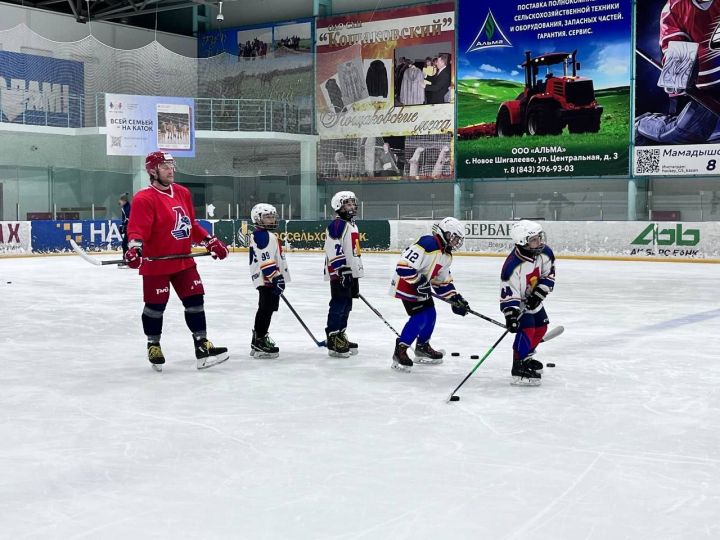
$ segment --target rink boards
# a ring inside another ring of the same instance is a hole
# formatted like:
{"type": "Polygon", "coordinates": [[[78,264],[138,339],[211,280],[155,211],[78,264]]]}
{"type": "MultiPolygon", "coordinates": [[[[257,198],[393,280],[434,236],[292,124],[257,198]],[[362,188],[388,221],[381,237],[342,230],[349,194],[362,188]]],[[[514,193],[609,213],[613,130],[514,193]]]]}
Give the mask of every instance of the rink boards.
{"type": "MultiPolygon", "coordinates": [[[[571,221],[542,222],[554,252],[559,256],[613,259],[690,260],[720,262],[720,222],[624,222],[602,221],[572,222],[571,221]]],[[[70,251],[69,240],[72,239],[88,251],[106,251],[119,249],[121,240],[119,220],[78,220],[74,221],[38,220],[34,221],[0,221],[0,255],[15,255],[61,253],[70,251]]],[[[421,235],[430,233],[433,221],[360,220],[358,224],[361,234],[361,248],[366,251],[401,251],[421,235]]],[[[460,253],[495,255],[506,254],[512,247],[509,231],[513,221],[463,221],[467,237],[460,253]]],[[[280,223],[278,233],[289,250],[310,250],[323,248],[326,220],[287,220],[280,223]]],[[[247,236],[253,229],[247,220],[199,220],[205,228],[235,248],[244,248],[247,244],[247,236]]]]}

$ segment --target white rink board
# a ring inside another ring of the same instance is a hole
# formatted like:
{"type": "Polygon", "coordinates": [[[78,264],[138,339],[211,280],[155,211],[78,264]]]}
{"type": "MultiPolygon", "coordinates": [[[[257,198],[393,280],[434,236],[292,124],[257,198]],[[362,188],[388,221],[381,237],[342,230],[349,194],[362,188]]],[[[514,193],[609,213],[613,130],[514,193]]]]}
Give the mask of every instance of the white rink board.
{"type": "MultiPolygon", "coordinates": [[[[616,257],[700,259],[720,259],[720,222],[570,222],[540,221],[548,237],[548,243],[557,255],[616,257]]],[[[495,253],[506,254],[513,248],[508,231],[513,221],[463,221],[466,231],[466,241],[460,252],[495,253]]],[[[430,232],[434,221],[391,221],[391,249],[402,250],[422,235],[430,232]]]]}
{"type": "Polygon", "coordinates": [[[31,222],[27,221],[0,221],[0,255],[15,254],[26,254],[31,252],[31,222]]]}

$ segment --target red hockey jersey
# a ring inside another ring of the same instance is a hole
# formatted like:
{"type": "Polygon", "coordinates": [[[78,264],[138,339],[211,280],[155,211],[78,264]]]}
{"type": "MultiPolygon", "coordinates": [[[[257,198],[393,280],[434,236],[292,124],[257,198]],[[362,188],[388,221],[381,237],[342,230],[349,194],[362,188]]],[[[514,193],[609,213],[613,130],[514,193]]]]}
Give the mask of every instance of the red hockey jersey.
{"type": "MultiPolygon", "coordinates": [[[[207,231],[197,223],[191,195],[188,189],[178,184],[172,184],[166,192],[151,186],[136,193],[133,199],[133,206],[128,225],[128,240],[143,240],[143,257],[155,257],[179,254],[190,254],[192,242],[199,243],[209,235],[207,231]]],[[[196,265],[193,258],[157,261],[144,261],[140,269],[140,275],[153,275],[172,274],[196,265]]]]}
{"type": "Polygon", "coordinates": [[[718,38],[713,39],[720,31],[720,0],[702,3],[692,0],[668,0],[662,11],[660,18],[660,47],[664,53],[670,41],[683,41],[699,43],[698,54],[699,68],[696,85],[699,90],[717,91],[720,87],[720,52],[715,49],[720,49],[720,41],[716,42],[718,38]]]}

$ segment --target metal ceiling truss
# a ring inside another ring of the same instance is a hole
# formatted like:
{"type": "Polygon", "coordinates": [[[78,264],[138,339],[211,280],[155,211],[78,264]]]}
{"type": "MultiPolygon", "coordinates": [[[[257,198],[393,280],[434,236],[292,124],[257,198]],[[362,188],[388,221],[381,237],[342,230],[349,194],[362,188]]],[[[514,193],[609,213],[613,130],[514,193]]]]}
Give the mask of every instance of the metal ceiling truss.
{"type": "Polygon", "coordinates": [[[132,17],[140,15],[146,15],[194,7],[207,2],[200,0],[72,0],[37,0],[33,1],[19,0],[8,0],[13,3],[25,6],[66,12],[65,6],[58,5],[66,3],[77,22],[85,23],[89,21],[107,21],[132,17]]]}

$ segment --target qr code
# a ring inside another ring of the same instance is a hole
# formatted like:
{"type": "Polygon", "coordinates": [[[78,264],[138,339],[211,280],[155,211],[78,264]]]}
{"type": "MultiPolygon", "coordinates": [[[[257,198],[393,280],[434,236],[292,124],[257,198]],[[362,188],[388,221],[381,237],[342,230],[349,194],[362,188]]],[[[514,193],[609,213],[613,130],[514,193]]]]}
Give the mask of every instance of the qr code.
{"type": "Polygon", "coordinates": [[[111,136],[111,147],[114,148],[118,148],[122,147],[122,136],[111,136]]]}
{"type": "Polygon", "coordinates": [[[636,155],[637,161],[636,174],[643,174],[656,173],[660,172],[660,149],[638,149],[636,155]]]}

